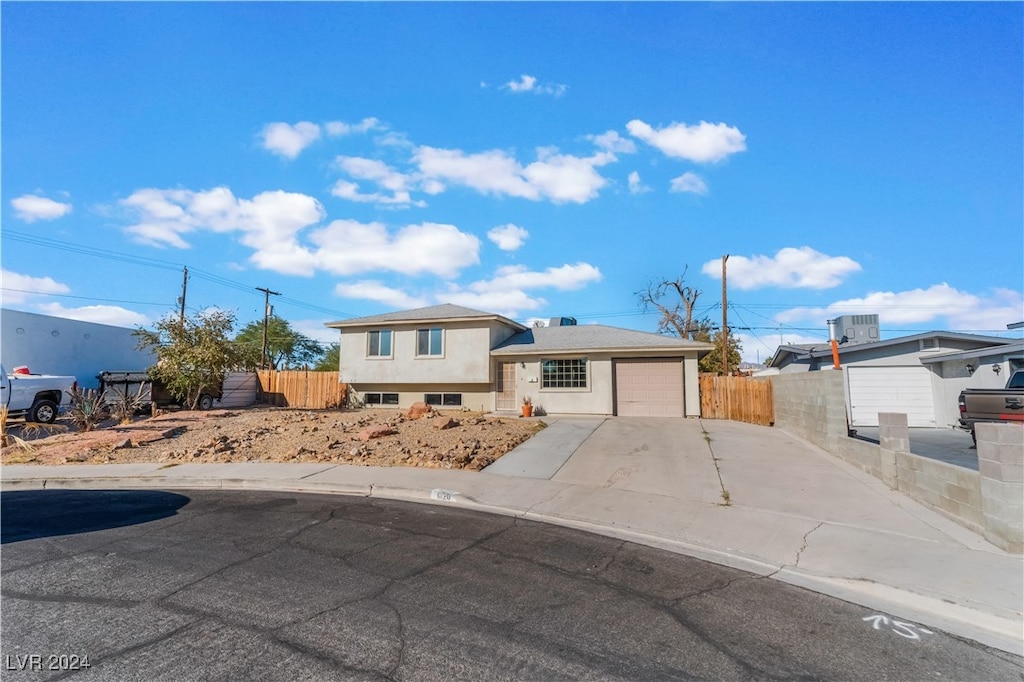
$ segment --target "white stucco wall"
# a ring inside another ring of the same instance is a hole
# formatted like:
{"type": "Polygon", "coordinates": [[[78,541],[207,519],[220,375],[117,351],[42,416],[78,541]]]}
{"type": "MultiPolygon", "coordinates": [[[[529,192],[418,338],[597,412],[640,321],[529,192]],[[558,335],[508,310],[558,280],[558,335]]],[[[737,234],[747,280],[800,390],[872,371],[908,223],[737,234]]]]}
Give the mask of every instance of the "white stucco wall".
{"type": "Polygon", "coordinates": [[[493,338],[505,338],[508,334],[501,331],[502,325],[492,322],[454,322],[394,325],[341,331],[340,368],[342,379],[351,384],[417,384],[492,383],[490,351],[493,338]],[[442,356],[416,356],[416,330],[438,326],[444,328],[443,351],[442,356]],[[368,357],[368,332],[386,329],[392,330],[392,356],[386,357],[368,357]]]}
{"type": "Polygon", "coordinates": [[[136,350],[137,338],[132,335],[133,329],[93,323],[0,308],[0,359],[7,370],[20,365],[27,365],[33,373],[75,376],[79,384],[86,388],[97,388],[99,383],[96,377],[101,371],[120,370],[144,370],[156,362],[152,353],[136,350]]]}

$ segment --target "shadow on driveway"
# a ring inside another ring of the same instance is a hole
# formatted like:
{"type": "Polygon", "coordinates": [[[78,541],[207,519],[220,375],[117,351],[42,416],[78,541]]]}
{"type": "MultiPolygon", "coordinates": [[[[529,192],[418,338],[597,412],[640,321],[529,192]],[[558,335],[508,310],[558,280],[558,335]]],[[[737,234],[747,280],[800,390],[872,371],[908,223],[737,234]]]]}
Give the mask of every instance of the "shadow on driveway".
{"type": "Polygon", "coordinates": [[[3,492],[0,496],[0,544],[53,536],[77,534],[143,523],[176,515],[177,511],[191,500],[180,494],[156,491],[35,490],[3,492]]]}

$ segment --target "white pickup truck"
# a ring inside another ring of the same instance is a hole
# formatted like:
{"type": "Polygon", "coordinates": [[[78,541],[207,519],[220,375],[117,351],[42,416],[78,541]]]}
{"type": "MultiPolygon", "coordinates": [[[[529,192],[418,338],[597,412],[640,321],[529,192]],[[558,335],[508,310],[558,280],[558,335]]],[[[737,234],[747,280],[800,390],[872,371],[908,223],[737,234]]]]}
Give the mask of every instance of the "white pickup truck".
{"type": "Polygon", "coordinates": [[[27,368],[18,367],[9,375],[4,367],[0,363],[0,406],[5,406],[9,417],[24,416],[27,421],[43,423],[54,423],[60,409],[70,404],[70,392],[78,385],[74,376],[59,376],[30,374],[27,368]]]}

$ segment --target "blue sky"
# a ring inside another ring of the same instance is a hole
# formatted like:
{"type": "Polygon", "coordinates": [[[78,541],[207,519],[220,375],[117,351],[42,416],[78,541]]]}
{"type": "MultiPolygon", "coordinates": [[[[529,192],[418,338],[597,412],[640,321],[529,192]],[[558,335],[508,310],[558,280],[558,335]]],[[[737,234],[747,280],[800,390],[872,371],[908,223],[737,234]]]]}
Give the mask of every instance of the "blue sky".
{"type": "Polygon", "coordinates": [[[189,266],[188,309],[232,309],[241,325],[263,318],[263,287],[276,291],[275,312],[315,339],[334,340],[322,322],[447,301],[526,320],[556,316],[653,331],[658,318],[640,311],[635,294],[652,280],[679,276],[701,291],[697,312],[721,321],[721,256],[728,253],[729,321],[749,360],[768,358],[779,343],[825,340],[828,317],[877,312],[885,338],[934,329],[1007,335],[1006,325],[1024,319],[1024,76],[1022,3],[567,4],[189,3],[6,3],[2,5],[2,290],[4,307],[127,326],[146,325],[177,309],[183,266],[189,266]]]}

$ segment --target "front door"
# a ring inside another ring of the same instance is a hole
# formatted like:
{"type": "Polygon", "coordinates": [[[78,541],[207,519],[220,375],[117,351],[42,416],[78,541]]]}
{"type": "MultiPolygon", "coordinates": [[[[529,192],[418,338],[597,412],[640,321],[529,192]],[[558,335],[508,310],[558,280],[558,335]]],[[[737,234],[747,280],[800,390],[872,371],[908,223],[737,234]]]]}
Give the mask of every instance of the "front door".
{"type": "Polygon", "coordinates": [[[504,361],[498,363],[496,374],[495,397],[495,407],[496,411],[514,411],[516,408],[516,392],[515,383],[516,375],[515,362],[504,361]]]}

